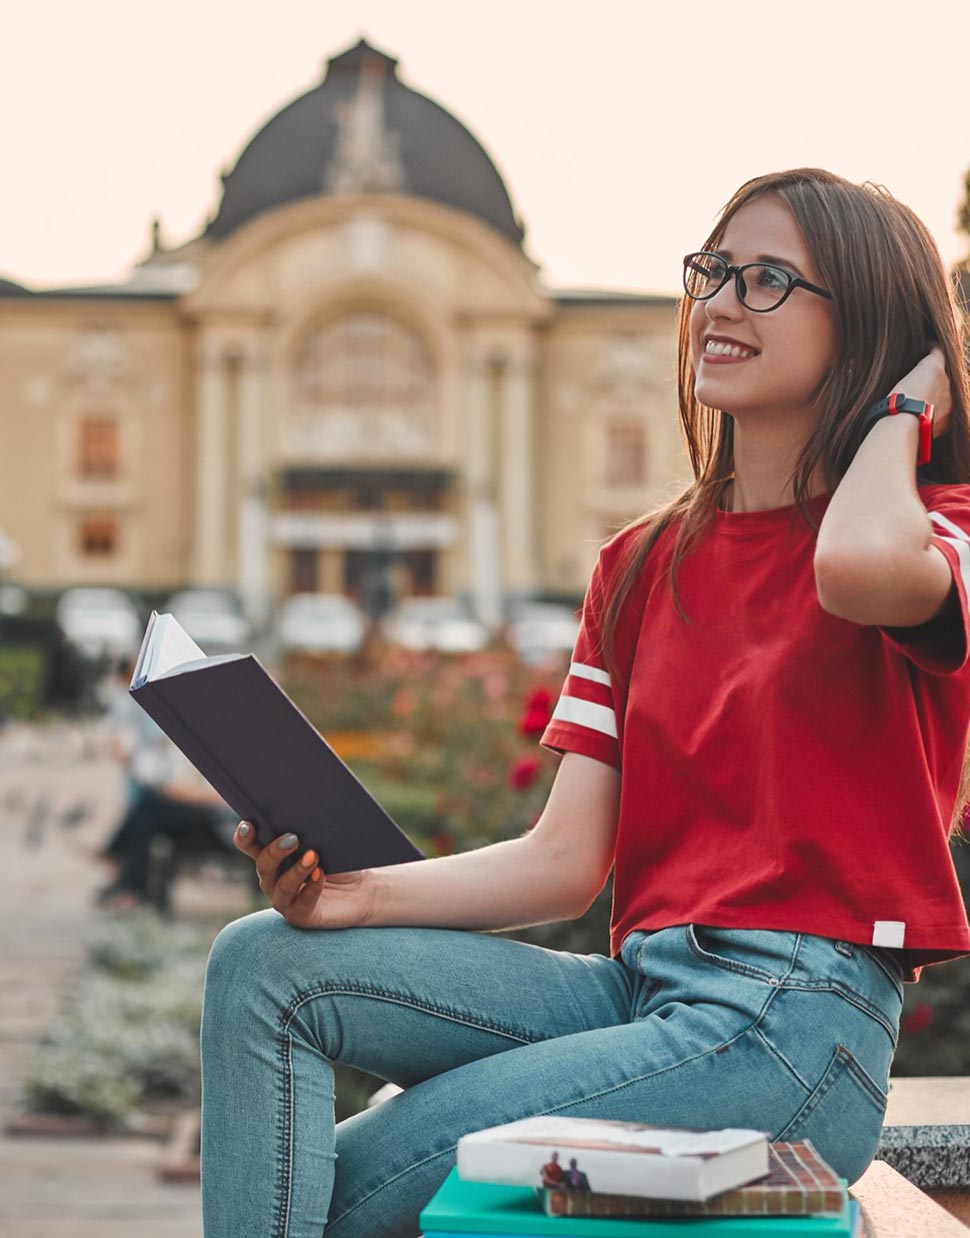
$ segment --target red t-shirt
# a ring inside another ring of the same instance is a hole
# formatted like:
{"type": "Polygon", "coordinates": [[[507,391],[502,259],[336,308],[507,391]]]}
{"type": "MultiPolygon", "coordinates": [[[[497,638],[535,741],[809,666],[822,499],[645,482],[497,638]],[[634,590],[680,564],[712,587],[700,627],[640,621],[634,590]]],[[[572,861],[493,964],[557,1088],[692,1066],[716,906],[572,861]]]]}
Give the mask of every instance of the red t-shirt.
{"type": "MultiPolygon", "coordinates": [[[[694,922],[711,926],[799,931],[893,950],[908,980],[918,980],[919,966],[970,953],[970,928],[947,841],[970,731],[970,620],[970,485],[930,485],[918,491],[934,527],[933,542],[950,564],[956,586],[944,613],[929,624],[903,629],[854,624],[821,609],[812,572],[816,536],[793,507],[716,515],[714,527],[680,562],[678,584],[687,623],[676,613],[667,573],[677,532],[671,526],[659,537],[627,599],[616,634],[616,675],[605,672],[599,637],[604,582],[622,570],[634,531],[624,530],[603,547],[589,586],[569,675],[542,744],[607,762],[622,771],[610,947],[616,953],[629,932],[694,922]]],[[[809,502],[820,521],[830,499],[820,495],[809,502]]]]}

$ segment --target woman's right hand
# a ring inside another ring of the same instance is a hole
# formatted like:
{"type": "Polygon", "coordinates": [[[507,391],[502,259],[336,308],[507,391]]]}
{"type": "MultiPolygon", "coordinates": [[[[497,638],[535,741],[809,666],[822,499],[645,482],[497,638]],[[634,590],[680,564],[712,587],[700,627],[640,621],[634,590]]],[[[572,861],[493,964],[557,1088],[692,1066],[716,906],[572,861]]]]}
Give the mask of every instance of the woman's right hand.
{"type": "Polygon", "coordinates": [[[296,844],[287,847],[283,844],[296,836],[285,835],[264,846],[260,844],[250,823],[241,821],[233,837],[234,845],[255,862],[261,888],[277,911],[294,926],[309,929],[333,929],[359,926],[366,922],[373,895],[372,875],[369,870],[325,876],[319,866],[317,853],[307,850],[293,866],[280,874],[280,864],[294,853],[296,844]]]}

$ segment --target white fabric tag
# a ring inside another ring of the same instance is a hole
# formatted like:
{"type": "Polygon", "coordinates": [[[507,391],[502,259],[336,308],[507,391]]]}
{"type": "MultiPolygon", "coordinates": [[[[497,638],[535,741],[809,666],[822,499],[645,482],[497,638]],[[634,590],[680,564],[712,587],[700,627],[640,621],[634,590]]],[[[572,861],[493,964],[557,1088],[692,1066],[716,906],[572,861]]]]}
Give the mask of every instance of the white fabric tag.
{"type": "Polygon", "coordinates": [[[903,948],[905,933],[905,921],[875,921],[873,926],[872,945],[881,947],[894,948],[903,948]]]}

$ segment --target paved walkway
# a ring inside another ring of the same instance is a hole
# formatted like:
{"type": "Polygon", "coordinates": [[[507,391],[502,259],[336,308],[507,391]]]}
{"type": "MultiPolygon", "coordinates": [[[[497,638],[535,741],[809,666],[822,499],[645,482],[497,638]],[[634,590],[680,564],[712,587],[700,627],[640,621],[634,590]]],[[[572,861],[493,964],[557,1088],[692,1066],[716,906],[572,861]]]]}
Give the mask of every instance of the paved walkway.
{"type": "MultiPolygon", "coordinates": [[[[98,749],[92,729],[61,725],[31,728],[12,724],[0,733],[0,843],[5,880],[0,905],[0,1129],[17,1106],[17,1090],[40,1034],[58,1012],[66,985],[83,964],[87,934],[97,918],[92,896],[109,875],[90,853],[105,839],[117,815],[121,786],[114,764],[98,749]]],[[[150,1139],[24,1137],[0,1134],[0,1235],[11,1238],[200,1238],[201,1224],[197,1186],[162,1184],[155,1175],[163,1147],[150,1139]]],[[[181,883],[176,910],[181,912],[195,900],[209,902],[212,891],[192,889],[193,883],[181,883]]]]}

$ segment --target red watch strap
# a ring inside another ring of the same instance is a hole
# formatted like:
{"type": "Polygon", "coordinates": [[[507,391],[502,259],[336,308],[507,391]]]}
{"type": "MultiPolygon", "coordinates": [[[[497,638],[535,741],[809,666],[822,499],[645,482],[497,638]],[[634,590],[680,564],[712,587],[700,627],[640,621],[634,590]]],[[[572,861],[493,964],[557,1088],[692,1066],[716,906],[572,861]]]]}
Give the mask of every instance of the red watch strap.
{"type": "Polygon", "coordinates": [[[927,404],[926,408],[919,416],[919,452],[917,462],[919,466],[930,462],[932,450],[933,424],[933,405],[927,404]]]}

